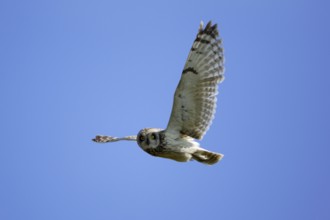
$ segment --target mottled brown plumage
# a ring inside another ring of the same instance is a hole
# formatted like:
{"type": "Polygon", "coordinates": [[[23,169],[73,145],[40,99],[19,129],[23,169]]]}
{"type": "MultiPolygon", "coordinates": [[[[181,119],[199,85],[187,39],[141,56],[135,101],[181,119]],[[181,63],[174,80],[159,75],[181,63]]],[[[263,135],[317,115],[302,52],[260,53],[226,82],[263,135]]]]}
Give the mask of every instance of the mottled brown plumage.
{"type": "Polygon", "coordinates": [[[221,41],[218,37],[217,25],[212,25],[210,21],[203,30],[201,24],[200,28],[187,59],[180,81],[175,92],[172,113],[166,130],[175,130],[181,133],[197,139],[202,139],[204,135],[209,128],[211,124],[215,114],[218,90],[218,84],[224,79],[223,72],[224,69],[223,64],[223,50],[221,45],[221,41]]]}

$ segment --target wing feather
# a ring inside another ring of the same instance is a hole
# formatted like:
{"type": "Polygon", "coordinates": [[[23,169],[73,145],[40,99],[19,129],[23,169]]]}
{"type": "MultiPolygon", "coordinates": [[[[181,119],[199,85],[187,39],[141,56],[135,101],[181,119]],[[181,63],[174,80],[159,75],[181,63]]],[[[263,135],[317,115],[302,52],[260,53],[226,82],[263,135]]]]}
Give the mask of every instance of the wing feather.
{"type": "Polygon", "coordinates": [[[178,133],[198,139],[202,139],[209,128],[215,115],[218,90],[218,85],[224,78],[223,74],[224,70],[223,64],[224,62],[222,43],[220,39],[216,24],[212,25],[210,21],[203,30],[203,25],[202,21],[196,38],[194,42],[183,70],[182,75],[174,96],[174,101],[171,116],[167,128],[167,132],[178,133]]]}

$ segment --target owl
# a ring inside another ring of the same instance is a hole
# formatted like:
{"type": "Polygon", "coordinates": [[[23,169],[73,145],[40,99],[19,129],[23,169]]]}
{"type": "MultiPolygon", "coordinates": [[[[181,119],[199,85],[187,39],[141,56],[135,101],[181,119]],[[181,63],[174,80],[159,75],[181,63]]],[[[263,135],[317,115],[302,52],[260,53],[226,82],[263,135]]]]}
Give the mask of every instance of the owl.
{"type": "Polygon", "coordinates": [[[209,165],[213,165],[222,159],[223,155],[218,153],[212,152],[201,147],[199,143],[194,140],[197,139],[201,140],[209,128],[215,115],[218,90],[218,84],[224,80],[224,58],[222,44],[217,28],[217,24],[212,25],[211,20],[204,28],[202,21],[182,72],[181,78],[175,92],[173,105],[171,115],[166,129],[152,128],[144,128],[135,136],[128,136],[120,138],[108,136],[98,135],[92,140],[99,143],[113,142],[123,140],[137,141],[137,143],[144,151],[153,156],[171,159],[180,162],[185,162],[193,160],[209,165]]]}

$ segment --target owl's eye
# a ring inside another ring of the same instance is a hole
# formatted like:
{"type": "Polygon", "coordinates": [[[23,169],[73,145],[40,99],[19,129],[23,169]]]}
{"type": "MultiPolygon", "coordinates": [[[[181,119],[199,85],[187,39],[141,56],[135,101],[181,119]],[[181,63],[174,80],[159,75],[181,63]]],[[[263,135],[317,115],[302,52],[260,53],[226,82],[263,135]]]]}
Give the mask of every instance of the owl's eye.
{"type": "Polygon", "coordinates": [[[139,139],[141,142],[145,140],[145,138],[142,134],[139,138],[139,139]]]}
{"type": "Polygon", "coordinates": [[[150,138],[153,140],[157,139],[156,138],[156,136],[153,132],[153,134],[151,134],[150,138]]]}

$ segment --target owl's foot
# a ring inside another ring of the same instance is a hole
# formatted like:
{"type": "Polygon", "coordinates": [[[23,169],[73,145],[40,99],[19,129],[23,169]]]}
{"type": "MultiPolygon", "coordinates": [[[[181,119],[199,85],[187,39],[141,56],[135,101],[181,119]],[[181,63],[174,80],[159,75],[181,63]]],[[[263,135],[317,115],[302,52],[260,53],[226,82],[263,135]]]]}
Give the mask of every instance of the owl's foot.
{"type": "Polygon", "coordinates": [[[101,143],[113,142],[118,141],[118,138],[109,136],[104,136],[98,135],[93,139],[92,139],[94,142],[101,143]]]}

